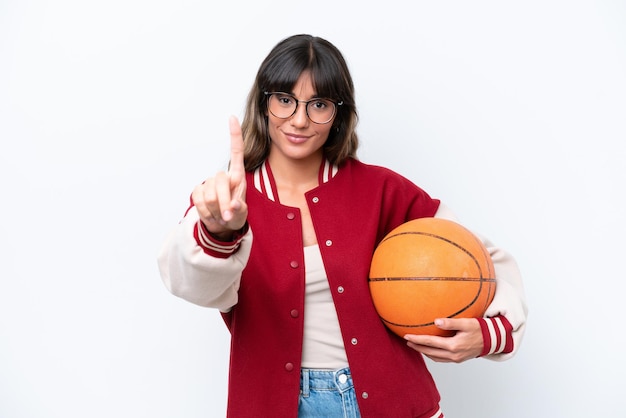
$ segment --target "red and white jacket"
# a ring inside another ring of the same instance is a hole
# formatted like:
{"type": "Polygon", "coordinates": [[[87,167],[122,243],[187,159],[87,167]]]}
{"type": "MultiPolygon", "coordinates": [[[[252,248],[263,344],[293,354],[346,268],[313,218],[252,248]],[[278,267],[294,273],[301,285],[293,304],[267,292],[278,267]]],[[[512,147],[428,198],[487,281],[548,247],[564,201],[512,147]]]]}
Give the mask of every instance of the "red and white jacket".
{"type": "MultiPolygon", "coordinates": [[[[247,173],[248,227],[232,242],[220,242],[211,237],[203,226],[194,207],[190,207],[182,220],[167,238],[157,259],[163,281],[172,293],[195,304],[219,309],[231,333],[231,355],[229,379],[228,418],[297,417],[303,333],[305,275],[302,233],[299,209],[280,204],[269,164],[265,163],[253,173],[247,173]]],[[[335,305],[362,417],[428,418],[440,416],[438,391],[421,355],[408,347],[403,339],[389,332],[377,315],[369,293],[368,276],[372,253],[383,237],[394,228],[411,219],[434,216],[452,218],[452,214],[437,200],[399,174],[384,168],[349,160],[339,168],[324,163],[320,169],[320,186],[305,193],[335,305]]],[[[497,284],[495,298],[480,321],[485,343],[482,356],[502,361],[514,354],[523,335],[527,313],[519,270],[511,256],[484,240],[494,263],[497,284]]]]}

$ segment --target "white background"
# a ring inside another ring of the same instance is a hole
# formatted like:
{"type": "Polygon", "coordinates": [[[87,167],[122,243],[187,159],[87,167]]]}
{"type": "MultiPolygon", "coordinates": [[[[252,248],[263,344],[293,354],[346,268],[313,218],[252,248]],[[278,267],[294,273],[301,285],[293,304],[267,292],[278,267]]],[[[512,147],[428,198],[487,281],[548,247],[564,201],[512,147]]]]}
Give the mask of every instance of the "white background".
{"type": "Polygon", "coordinates": [[[200,308],[169,295],[160,280],[154,258],[166,233],[181,218],[193,186],[228,163],[228,114],[243,115],[245,98],[261,61],[278,40],[301,31],[328,38],[343,51],[354,76],[360,113],[361,160],[400,171],[453,208],[463,223],[515,254],[523,273],[530,310],[527,334],[518,356],[504,364],[477,359],[460,365],[432,365],[448,418],[496,418],[626,416],[624,401],[624,234],[626,110],[626,3],[622,1],[445,1],[433,2],[293,1],[161,1],[3,0],[0,11],[0,418],[224,417],[228,351],[228,335],[216,311],[200,308]]]}

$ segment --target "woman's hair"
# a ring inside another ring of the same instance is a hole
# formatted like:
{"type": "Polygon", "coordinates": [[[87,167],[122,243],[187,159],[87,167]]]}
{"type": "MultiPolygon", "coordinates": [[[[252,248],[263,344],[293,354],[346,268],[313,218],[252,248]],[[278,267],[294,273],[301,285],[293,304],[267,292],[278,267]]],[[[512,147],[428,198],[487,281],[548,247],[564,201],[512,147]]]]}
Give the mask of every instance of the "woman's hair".
{"type": "Polygon", "coordinates": [[[298,79],[305,70],[310,72],[314,88],[318,97],[328,98],[342,104],[337,107],[337,112],[327,140],[323,147],[326,158],[333,164],[340,165],[348,158],[355,158],[358,145],[358,138],[355,130],[358,118],[355,104],[353,82],[346,63],[340,51],[331,43],[321,38],[303,34],[292,36],[281,41],[274,47],[262,63],[257,73],[254,84],[248,96],[246,110],[242,125],[242,130],[244,141],[244,158],[246,171],[252,171],[262,164],[269,155],[270,143],[268,134],[267,99],[265,92],[291,92],[298,79]]]}

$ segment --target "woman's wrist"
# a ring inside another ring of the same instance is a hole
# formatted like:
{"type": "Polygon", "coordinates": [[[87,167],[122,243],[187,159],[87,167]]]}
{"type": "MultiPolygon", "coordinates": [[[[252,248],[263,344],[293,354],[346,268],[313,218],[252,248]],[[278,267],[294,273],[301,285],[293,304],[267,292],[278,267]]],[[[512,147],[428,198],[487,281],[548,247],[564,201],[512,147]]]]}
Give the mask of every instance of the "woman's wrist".
{"type": "Polygon", "coordinates": [[[209,234],[215,239],[222,242],[229,242],[234,240],[234,238],[236,231],[230,230],[228,230],[220,232],[213,232],[209,230],[205,227],[206,229],[209,234]]]}

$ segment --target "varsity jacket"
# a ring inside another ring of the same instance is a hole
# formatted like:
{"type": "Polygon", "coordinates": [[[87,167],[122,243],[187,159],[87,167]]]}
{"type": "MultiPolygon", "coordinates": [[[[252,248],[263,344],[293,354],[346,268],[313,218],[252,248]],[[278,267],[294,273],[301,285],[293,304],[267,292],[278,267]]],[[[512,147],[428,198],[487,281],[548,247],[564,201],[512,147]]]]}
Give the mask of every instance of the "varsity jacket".
{"type": "MultiPolygon", "coordinates": [[[[183,219],[166,240],[157,258],[164,285],[174,294],[198,305],[219,309],[231,334],[231,345],[227,417],[235,418],[297,417],[303,333],[305,278],[302,231],[299,209],[280,204],[271,169],[267,162],[253,173],[247,173],[246,200],[249,210],[247,227],[231,242],[220,242],[211,237],[203,226],[194,207],[189,208],[183,219]]],[[[421,354],[406,346],[406,341],[387,330],[375,311],[369,292],[368,275],[372,255],[377,245],[388,232],[406,221],[420,217],[449,216],[441,204],[412,182],[391,170],[350,159],[339,168],[325,162],[320,169],[319,186],[305,193],[339,321],[362,417],[427,418],[440,416],[438,391],[421,354]]],[[[496,270],[496,295],[481,323],[485,345],[482,355],[495,359],[505,359],[514,354],[524,330],[526,309],[519,271],[512,257],[485,240],[496,270]]]]}

